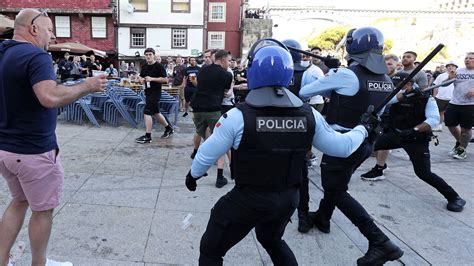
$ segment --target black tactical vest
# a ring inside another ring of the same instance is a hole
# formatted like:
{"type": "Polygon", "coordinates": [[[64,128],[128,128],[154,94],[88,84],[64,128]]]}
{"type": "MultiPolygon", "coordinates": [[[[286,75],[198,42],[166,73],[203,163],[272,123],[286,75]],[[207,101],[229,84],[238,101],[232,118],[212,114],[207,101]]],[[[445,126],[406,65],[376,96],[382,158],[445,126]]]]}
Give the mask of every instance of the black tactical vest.
{"type": "Polygon", "coordinates": [[[428,96],[419,96],[421,97],[404,98],[402,101],[392,105],[390,110],[390,114],[391,128],[401,130],[413,128],[421,123],[426,119],[425,110],[428,100],[428,96]]]}
{"type": "Polygon", "coordinates": [[[244,129],[241,141],[237,150],[232,150],[231,174],[237,185],[246,185],[258,189],[270,191],[280,191],[293,186],[297,186],[301,183],[305,157],[307,153],[311,148],[313,138],[315,131],[315,120],[310,106],[306,104],[298,108],[279,108],[275,107],[255,108],[244,103],[237,106],[242,112],[244,120],[244,129]]]}
{"type": "Polygon", "coordinates": [[[336,124],[348,128],[352,128],[359,124],[361,115],[366,112],[369,105],[373,105],[376,107],[393,91],[394,87],[392,82],[389,76],[384,74],[374,74],[361,65],[354,65],[347,68],[354,72],[359,81],[359,91],[353,96],[347,96],[339,94],[334,91],[331,92],[329,105],[327,112],[326,121],[330,124],[336,124]]]}
{"type": "Polygon", "coordinates": [[[292,80],[288,89],[294,94],[298,97],[299,97],[299,92],[301,88],[302,78],[304,71],[305,70],[301,71],[295,70],[293,75],[292,80]]]}

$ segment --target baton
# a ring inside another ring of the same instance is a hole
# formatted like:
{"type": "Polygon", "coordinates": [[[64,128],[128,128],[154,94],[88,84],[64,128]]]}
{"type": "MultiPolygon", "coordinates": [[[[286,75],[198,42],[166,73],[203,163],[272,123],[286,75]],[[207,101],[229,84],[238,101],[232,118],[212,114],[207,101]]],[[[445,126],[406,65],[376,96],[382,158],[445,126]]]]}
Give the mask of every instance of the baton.
{"type": "Polygon", "coordinates": [[[340,62],[339,59],[333,57],[327,56],[325,57],[313,54],[313,53],[306,51],[290,46],[286,46],[288,49],[296,52],[304,54],[311,57],[317,58],[321,60],[330,68],[337,68],[340,66],[340,62]]]}
{"type": "Polygon", "coordinates": [[[430,86],[430,87],[423,89],[422,92],[427,92],[439,87],[444,87],[449,85],[455,81],[456,79],[454,78],[452,79],[446,80],[439,84],[430,86]]]}
{"type": "Polygon", "coordinates": [[[418,72],[422,70],[422,69],[428,62],[432,60],[434,56],[438,53],[444,48],[444,44],[438,44],[438,46],[422,61],[420,63],[404,80],[402,80],[390,94],[390,95],[383,100],[373,111],[372,114],[377,117],[378,112],[406,85],[418,72]]]}

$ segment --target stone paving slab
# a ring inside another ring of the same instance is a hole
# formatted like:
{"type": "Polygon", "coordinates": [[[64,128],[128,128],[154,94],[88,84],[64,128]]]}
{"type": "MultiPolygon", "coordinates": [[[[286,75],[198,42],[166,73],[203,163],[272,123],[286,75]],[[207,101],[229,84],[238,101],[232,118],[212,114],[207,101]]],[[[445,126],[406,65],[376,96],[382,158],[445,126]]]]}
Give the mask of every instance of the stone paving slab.
{"type": "Polygon", "coordinates": [[[66,205],[55,217],[54,229],[50,240],[51,244],[49,249],[49,253],[65,256],[73,255],[86,258],[116,260],[135,262],[143,260],[143,255],[146,245],[152,220],[154,209],[148,209],[111,206],[80,204],[75,204],[71,203],[66,205]]]}
{"type": "Polygon", "coordinates": [[[154,208],[160,188],[161,180],[160,178],[144,178],[129,176],[93,175],[85,183],[69,201],[73,203],[106,205],[141,208],[154,208]]]}
{"type": "MultiPolygon", "coordinates": [[[[209,217],[209,213],[203,213],[195,212],[191,220],[191,225],[186,229],[182,229],[182,221],[189,212],[164,210],[157,210],[154,218],[149,240],[145,254],[144,261],[154,263],[156,262],[161,263],[184,265],[189,265],[196,264],[199,256],[199,245],[202,235],[205,230],[209,217]]],[[[255,242],[251,234],[250,234],[237,245],[233,249],[229,251],[225,258],[225,264],[234,265],[256,265],[261,264],[261,262],[255,242]]]]}

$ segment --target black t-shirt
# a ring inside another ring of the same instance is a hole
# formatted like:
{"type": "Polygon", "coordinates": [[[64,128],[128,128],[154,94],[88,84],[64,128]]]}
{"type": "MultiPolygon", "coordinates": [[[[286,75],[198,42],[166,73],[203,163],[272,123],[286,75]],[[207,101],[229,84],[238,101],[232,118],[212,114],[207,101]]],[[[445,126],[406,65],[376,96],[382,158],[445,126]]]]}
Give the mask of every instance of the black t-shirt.
{"type": "Polygon", "coordinates": [[[198,66],[189,66],[184,70],[184,74],[187,80],[186,87],[187,88],[195,88],[195,87],[191,81],[191,78],[194,74],[197,78],[199,71],[200,73],[201,68],[198,66]]]}
{"type": "Polygon", "coordinates": [[[178,86],[182,84],[184,75],[184,71],[186,67],[183,65],[176,65],[173,70],[173,86],[178,86]]]}
{"type": "Polygon", "coordinates": [[[99,64],[95,62],[90,61],[92,60],[87,60],[87,66],[89,73],[89,77],[92,77],[93,75],[92,70],[99,70],[99,64]]]}
{"type": "Polygon", "coordinates": [[[220,111],[222,102],[224,95],[224,91],[229,89],[232,83],[232,74],[217,64],[213,64],[207,67],[202,68],[198,75],[198,85],[191,101],[191,105],[193,108],[194,112],[207,112],[220,111]]]}
{"type": "Polygon", "coordinates": [[[235,71],[234,69],[234,79],[235,85],[239,85],[245,83],[247,83],[247,81],[238,81],[237,77],[239,76],[243,78],[247,79],[247,73],[245,69],[241,70],[236,69],[235,71]]]}
{"type": "MultiPolygon", "coordinates": [[[[144,64],[141,69],[140,74],[141,77],[144,78],[147,76],[155,78],[160,77],[166,78],[167,76],[165,68],[160,64],[157,62],[153,63],[155,64],[144,64]]],[[[145,81],[145,88],[148,89],[157,90],[161,90],[162,84],[157,82],[152,81],[151,83],[150,81],[150,88],[147,87],[147,83],[145,81]]]]}

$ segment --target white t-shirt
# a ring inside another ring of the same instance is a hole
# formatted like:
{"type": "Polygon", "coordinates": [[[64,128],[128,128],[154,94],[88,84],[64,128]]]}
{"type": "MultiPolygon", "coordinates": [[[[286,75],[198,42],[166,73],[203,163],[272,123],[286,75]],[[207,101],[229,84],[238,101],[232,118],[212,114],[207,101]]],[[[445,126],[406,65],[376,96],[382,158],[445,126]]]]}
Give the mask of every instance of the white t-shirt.
{"type": "MultiPolygon", "coordinates": [[[[442,87],[438,87],[438,92],[436,96],[435,97],[441,100],[451,100],[452,98],[454,87],[454,86],[455,85],[451,84],[445,87],[441,86],[442,87]]],[[[439,84],[448,79],[448,73],[445,72],[445,73],[440,74],[433,83],[433,85],[435,85],[439,84]]]]}
{"type": "Polygon", "coordinates": [[[456,72],[456,80],[454,83],[453,97],[450,101],[451,104],[460,105],[474,105],[474,97],[467,97],[467,92],[474,90],[474,69],[470,70],[463,68],[458,68],[456,72]]]}
{"type": "MultiPolygon", "coordinates": [[[[302,87],[320,78],[324,77],[324,74],[322,70],[317,66],[313,64],[307,69],[306,69],[303,75],[302,80],[301,87],[302,87]]],[[[311,97],[309,101],[309,104],[320,104],[324,103],[324,98],[320,95],[316,95],[312,97],[311,97]]]]}
{"type": "Polygon", "coordinates": [[[221,105],[230,106],[234,105],[233,104],[232,102],[235,97],[233,91],[234,79],[233,75],[233,71],[229,68],[228,67],[227,71],[232,74],[232,83],[227,94],[225,94],[223,99],[221,105]]]}

